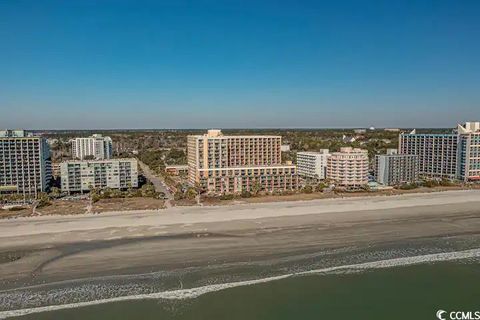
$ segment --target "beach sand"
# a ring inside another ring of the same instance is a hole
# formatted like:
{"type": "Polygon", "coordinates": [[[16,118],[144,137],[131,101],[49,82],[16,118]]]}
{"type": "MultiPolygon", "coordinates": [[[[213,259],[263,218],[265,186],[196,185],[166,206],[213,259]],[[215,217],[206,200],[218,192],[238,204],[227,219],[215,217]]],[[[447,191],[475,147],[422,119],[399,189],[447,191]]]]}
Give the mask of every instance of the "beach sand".
{"type": "Polygon", "coordinates": [[[208,207],[179,207],[155,211],[113,212],[91,215],[28,217],[0,221],[0,290],[66,280],[165,270],[249,261],[265,261],[272,257],[307,254],[344,247],[361,246],[366,247],[450,237],[477,237],[480,233],[480,190],[471,190],[394,196],[318,200],[299,202],[286,202],[208,207]]]}

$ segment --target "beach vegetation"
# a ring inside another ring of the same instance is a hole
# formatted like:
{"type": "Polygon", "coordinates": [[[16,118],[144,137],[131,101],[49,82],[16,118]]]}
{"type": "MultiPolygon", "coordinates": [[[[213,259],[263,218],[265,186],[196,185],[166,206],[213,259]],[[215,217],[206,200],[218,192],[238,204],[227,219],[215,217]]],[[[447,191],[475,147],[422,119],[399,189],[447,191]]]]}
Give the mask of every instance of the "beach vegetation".
{"type": "Polygon", "coordinates": [[[412,190],[417,188],[420,186],[416,183],[406,183],[399,185],[397,188],[401,190],[412,190]]]}
{"type": "Polygon", "coordinates": [[[198,194],[196,189],[192,187],[190,187],[186,190],[185,195],[185,197],[190,200],[195,199],[195,198],[198,194]]]}
{"type": "Polygon", "coordinates": [[[315,192],[323,192],[327,187],[327,185],[323,182],[318,183],[315,187],[315,192]]]}
{"type": "Polygon", "coordinates": [[[252,197],[252,194],[248,191],[242,191],[241,193],[241,197],[244,198],[248,198],[252,197]]]}
{"type": "Polygon", "coordinates": [[[47,193],[43,193],[43,192],[38,195],[38,203],[37,208],[41,208],[46,207],[50,205],[51,205],[51,199],[47,193]]]}
{"type": "Polygon", "coordinates": [[[314,190],[312,186],[311,185],[307,185],[303,187],[302,192],[308,194],[314,193],[313,192],[314,190]]]}
{"type": "Polygon", "coordinates": [[[431,188],[439,186],[440,184],[438,180],[430,179],[428,180],[424,180],[422,184],[424,184],[422,185],[428,188],[431,188]]]}
{"type": "Polygon", "coordinates": [[[220,196],[219,199],[222,200],[232,200],[236,197],[235,196],[234,194],[224,194],[220,196]]]}

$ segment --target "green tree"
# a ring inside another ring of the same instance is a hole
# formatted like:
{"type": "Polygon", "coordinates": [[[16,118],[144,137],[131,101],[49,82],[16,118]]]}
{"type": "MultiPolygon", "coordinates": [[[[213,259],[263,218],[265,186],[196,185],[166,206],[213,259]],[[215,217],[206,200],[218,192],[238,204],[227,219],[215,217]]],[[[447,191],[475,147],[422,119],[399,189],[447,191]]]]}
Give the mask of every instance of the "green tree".
{"type": "Polygon", "coordinates": [[[251,192],[253,196],[257,196],[261,190],[261,184],[257,181],[253,181],[253,184],[250,189],[251,189],[251,192]]]}
{"type": "Polygon", "coordinates": [[[319,182],[315,188],[315,191],[318,192],[323,192],[323,190],[327,187],[325,183],[321,182],[320,183],[319,182]]]}
{"type": "Polygon", "coordinates": [[[305,193],[308,194],[313,193],[313,187],[311,185],[307,185],[301,190],[305,193]]]}
{"type": "Polygon", "coordinates": [[[241,193],[241,197],[244,198],[249,198],[253,195],[248,191],[242,191],[241,193]]]}
{"type": "Polygon", "coordinates": [[[121,190],[117,189],[112,189],[114,190],[111,190],[110,198],[124,198],[125,195],[124,194],[121,190]]]}
{"type": "Polygon", "coordinates": [[[112,196],[112,189],[108,187],[106,188],[104,188],[101,193],[102,198],[107,199],[107,198],[111,198],[112,196]]]}
{"type": "Polygon", "coordinates": [[[141,187],[140,192],[143,197],[155,197],[156,195],[155,188],[153,184],[151,183],[147,183],[141,187]]]}
{"type": "Polygon", "coordinates": [[[38,203],[37,208],[40,208],[45,207],[51,205],[51,203],[50,198],[48,194],[41,192],[38,196],[38,203]]]}
{"type": "Polygon", "coordinates": [[[194,187],[189,187],[186,192],[185,195],[187,199],[192,200],[196,198],[194,197],[196,197],[198,193],[197,192],[194,187]]]}
{"type": "Polygon", "coordinates": [[[184,193],[179,190],[177,190],[174,195],[174,200],[179,200],[184,199],[184,193]]]}
{"type": "Polygon", "coordinates": [[[60,189],[56,187],[52,187],[50,191],[50,196],[53,198],[59,198],[61,195],[61,191],[60,189]]]}

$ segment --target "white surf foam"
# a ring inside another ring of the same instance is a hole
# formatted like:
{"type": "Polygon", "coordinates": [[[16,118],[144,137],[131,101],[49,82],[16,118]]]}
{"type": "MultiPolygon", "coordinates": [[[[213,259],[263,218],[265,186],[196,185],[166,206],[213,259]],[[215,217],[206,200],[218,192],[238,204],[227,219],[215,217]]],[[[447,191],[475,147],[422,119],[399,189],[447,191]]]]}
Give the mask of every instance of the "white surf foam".
{"type": "Polygon", "coordinates": [[[260,279],[209,285],[194,288],[173,290],[154,293],[115,297],[111,298],[82,302],[59,305],[54,305],[16,310],[4,311],[0,311],[0,319],[36,313],[89,306],[94,305],[107,303],[133,300],[152,299],[164,299],[171,300],[192,299],[208,293],[236,287],[259,284],[284,279],[295,276],[309,275],[314,274],[325,274],[342,271],[361,271],[371,269],[377,269],[411,265],[432,262],[448,261],[475,258],[480,258],[480,248],[468,250],[444,253],[440,253],[390,259],[349,265],[345,265],[325,268],[264,278],[260,279]]]}

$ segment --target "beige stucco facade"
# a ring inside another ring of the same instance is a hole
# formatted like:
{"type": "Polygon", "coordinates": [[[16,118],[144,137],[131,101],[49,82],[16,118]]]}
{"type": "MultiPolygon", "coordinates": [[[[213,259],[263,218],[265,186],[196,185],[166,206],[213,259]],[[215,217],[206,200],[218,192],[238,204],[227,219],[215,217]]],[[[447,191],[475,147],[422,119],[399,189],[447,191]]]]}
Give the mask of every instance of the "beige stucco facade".
{"type": "Polygon", "coordinates": [[[201,135],[189,136],[187,142],[187,152],[189,171],[189,181],[191,185],[199,185],[211,193],[238,193],[244,191],[262,190],[267,192],[293,190],[298,189],[298,179],[295,166],[282,164],[281,159],[281,137],[265,135],[227,136],[222,134],[221,130],[209,130],[207,134],[201,135]]]}
{"type": "Polygon", "coordinates": [[[327,161],[327,178],[333,183],[339,186],[350,187],[366,185],[368,182],[368,174],[369,162],[367,150],[356,148],[347,147],[341,148],[340,152],[332,152],[327,161]]]}

